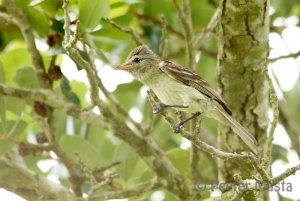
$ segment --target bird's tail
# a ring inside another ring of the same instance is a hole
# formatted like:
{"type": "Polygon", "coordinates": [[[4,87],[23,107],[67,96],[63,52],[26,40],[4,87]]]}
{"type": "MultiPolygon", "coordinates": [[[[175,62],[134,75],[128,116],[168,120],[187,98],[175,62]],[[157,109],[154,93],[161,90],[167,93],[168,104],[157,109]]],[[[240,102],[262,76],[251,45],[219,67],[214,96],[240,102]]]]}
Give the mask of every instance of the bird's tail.
{"type": "Polygon", "coordinates": [[[255,138],[239,123],[231,116],[228,114],[221,108],[219,108],[217,107],[219,111],[226,120],[230,123],[231,127],[236,134],[238,134],[238,135],[251,150],[257,155],[257,142],[255,138]]]}

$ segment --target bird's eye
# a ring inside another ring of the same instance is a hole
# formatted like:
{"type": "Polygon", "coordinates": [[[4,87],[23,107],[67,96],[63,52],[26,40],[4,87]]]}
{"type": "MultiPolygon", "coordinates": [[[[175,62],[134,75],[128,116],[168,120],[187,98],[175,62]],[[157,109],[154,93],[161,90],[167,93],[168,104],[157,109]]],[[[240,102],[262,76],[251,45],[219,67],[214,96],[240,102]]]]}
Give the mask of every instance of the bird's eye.
{"type": "Polygon", "coordinates": [[[133,59],[133,62],[137,62],[136,63],[140,62],[141,59],[137,57],[133,59]]]}

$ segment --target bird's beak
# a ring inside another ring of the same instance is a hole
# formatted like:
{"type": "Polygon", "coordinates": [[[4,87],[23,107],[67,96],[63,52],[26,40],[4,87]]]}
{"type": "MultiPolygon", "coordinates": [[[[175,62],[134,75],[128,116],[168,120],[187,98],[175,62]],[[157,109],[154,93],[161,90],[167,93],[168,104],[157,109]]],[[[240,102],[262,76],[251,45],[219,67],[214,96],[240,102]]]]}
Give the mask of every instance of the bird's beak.
{"type": "Polygon", "coordinates": [[[115,68],[117,70],[121,70],[128,71],[132,68],[132,64],[124,64],[115,68]]]}

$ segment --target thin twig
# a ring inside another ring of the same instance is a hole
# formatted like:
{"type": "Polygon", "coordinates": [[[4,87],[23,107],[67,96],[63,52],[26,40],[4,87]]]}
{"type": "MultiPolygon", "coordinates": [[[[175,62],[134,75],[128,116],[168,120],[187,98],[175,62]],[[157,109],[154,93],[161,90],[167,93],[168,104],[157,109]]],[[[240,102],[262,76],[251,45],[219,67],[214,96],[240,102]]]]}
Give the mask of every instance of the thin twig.
{"type": "MultiPolygon", "coordinates": [[[[35,42],[35,40],[31,26],[27,16],[20,8],[16,6],[14,1],[5,0],[4,3],[7,10],[13,17],[17,25],[20,29],[22,33],[28,48],[28,50],[31,56],[33,64],[36,70],[37,75],[40,87],[44,89],[51,89],[51,83],[45,69],[44,63],[41,55],[37,49],[35,42]]],[[[70,175],[70,181],[74,192],[77,196],[81,196],[80,184],[78,184],[78,177],[76,171],[76,166],[74,162],[66,156],[57,143],[55,137],[53,122],[53,109],[48,106],[45,106],[46,110],[46,114],[47,120],[46,121],[40,118],[39,122],[42,128],[45,132],[52,149],[57,155],[62,162],[68,170],[70,175]]]]}
{"type": "Polygon", "coordinates": [[[9,14],[4,12],[0,12],[0,19],[1,19],[8,23],[17,24],[16,20],[14,20],[13,16],[12,16],[9,14]]]}
{"type": "Polygon", "coordinates": [[[11,15],[14,19],[14,21],[20,29],[27,45],[32,61],[37,73],[39,83],[41,88],[51,88],[50,81],[46,72],[45,69],[44,63],[41,55],[37,49],[34,37],[31,26],[26,15],[20,8],[15,5],[15,1],[8,0],[4,0],[3,3],[7,10],[9,15],[11,15]]]}
{"type": "Polygon", "coordinates": [[[283,173],[271,179],[270,182],[271,186],[272,186],[278,183],[291,175],[292,175],[296,173],[296,171],[300,170],[300,163],[299,165],[289,168],[283,173]]]}
{"type": "Polygon", "coordinates": [[[216,10],[210,21],[206,27],[201,31],[201,33],[194,37],[193,42],[195,48],[198,49],[202,46],[203,42],[206,40],[216,27],[218,22],[218,20],[220,13],[220,9],[216,9],[216,10]]]}
{"type": "Polygon", "coordinates": [[[113,167],[114,167],[121,164],[121,161],[118,161],[114,162],[108,165],[103,167],[96,168],[91,172],[95,175],[96,174],[98,174],[112,168],[113,167]]]}
{"type": "Polygon", "coordinates": [[[165,18],[162,16],[161,18],[162,34],[160,38],[159,49],[159,53],[160,57],[164,60],[166,56],[166,48],[167,32],[166,34],[167,30],[167,27],[165,18]]]}
{"type": "Polygon", "coordinates": [[[150,192],[163,186],[162,184],[158,182],[157,178],[155,178],[151,180],[137,185],[131,188],[122,190],[120,191],[106,192],[98,196],[95,196],[93,200],[102,200],[119,199],[130,198],[138,196],[144,193],[145,192],[150,192]]]}
{"type": "MultiPolygon", "coordinates": [[[[162,29],[162,25],[161,20],[154,18],[156,17],[144,15],[139,13],[132,9],[132,10],[129,11],[134,15],[135,18],[139,20],[141,19],[143,20],[152,22],[153,24],[161,27],[162,29]]],[[[171,26],[167,23],[166,22],[166,27],[167,31],[173,33],[180,38],[183,38],[184,37],[184,33],[183,35],[180,31],[178,31],[171,26]]]]}
{"type": "Polygon", "coordinates": [[[112,174],[110,175],[109,175],[104,179],[100,182],[99,182],[92,186],[89,192],[88,193],[87,201],[92,201],[94,197],[96,192],[102,188],[102,187],[111,183],[112,183],[113,178],[114,178],[119,175],[115,174],[112,174]]]}
{"type": "Polygon", "coordinates": [[[294,58],[298,58],[296,57],[300,56],[300,51],[298,51],[298,52],[290,54],[277,57],[268,59],[268,62],[271,63],[281,59],[294,58]]]}
{"type": "Polygon", "coordinates": [[[269,87],[269,94],[270,104],[273,111],[273,121],[271,125],[271,127],[268,133],[267,144],[266,151],[264,155],[264,162],[263,166],[267,167],[270,165],[272,154],[272,144],[276,127],[278,123],[279,117],[278,98],[276,94],[275,87],[274,89],[273,83],[267,71],[265,73],[266,77],[269,87]]]}
{"type": "Polygon", "coordinates": [[[90,62],[89,62],[92,67],[92,69],[94,72],[94,73],[96,80],[98,86],[103,93],[108,99],[115,107],[117,111],[118,112],[128,119],[130,123],[134,125],[137,130],[143,135],[145,134],[145,131],[141,125],[141,124],[132,119],[132,118],[115,97],[115,96],[106,89],[102,82],[102,81],[98,75],[95,64],[94,59],[95,61],[95,56],[94,58],[95,52],[94,53],[93,49],[90,48],[89,53],[90,62]]]}
{"type": "Polygon", "coordinates": [[[102,127],[107,128],[109,127],[107,121],[105,120],[100,116],[91,111],[82,111],[80,106],[76,104],[69,102],[62,98],[58,96],[53,92],[49,90],[33,90],[20,88],[10,87],[0,83],[0,93],[6,95],[15,97],[32,101],[36,101],[44,103],[50,106],[55,109],[66,112],[68,114],[83,121],[85,121],[89,123],[98,127],[102,127]]]}
{"type": "Polygon", "coordinates": [[[98,183],[92,172],[89,167],[87,167],[86,163],[84,161],[77,152],[76,155],[77,161],[78,161],[85,176],[90,181],[91,185],[96,185],[98,183]]]}
{"type": "Polygon", "coordinates": [[[196,50],[193,46],[193,32],[191,16],[190,5],[189,0],[184,0],[182,5],[179,4],[178,0],[173,0],[174,3],[179,15],[179,17],[184,28],[185,34],[186,43],[186,47],[188,58],[189,67],[193,69],[195,69],[196,65],[195,54],[196,56],[196,50]]]}
{"type": "Polygon", "coordinates": [[[117,24],[113,21],[107,18],[104,18],[103,20],[108,23],[112,25],[114,27],[123,32],[130,34],[135,42],[136,42],[137,45],[143,45],[144,43],[142,39],[140,37],[136,32],[134,32],[132,28],[125,28],[117,24]]]}
{"type": "Polygon", "coordinates": [[[264,182],[270,182],[270,178],[269,176],[261,164],[259,163],[257,158],[251,153],[249,153],[249,158],[252,163],[251,164],[253,165],[260,175],[264,182]]]}

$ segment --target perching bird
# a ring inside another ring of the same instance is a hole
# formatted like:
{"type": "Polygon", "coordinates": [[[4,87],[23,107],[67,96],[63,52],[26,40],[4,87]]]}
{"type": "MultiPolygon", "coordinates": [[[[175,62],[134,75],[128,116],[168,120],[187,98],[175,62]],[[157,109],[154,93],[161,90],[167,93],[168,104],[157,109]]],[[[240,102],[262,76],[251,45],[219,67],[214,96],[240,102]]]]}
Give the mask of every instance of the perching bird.
{"type": "Polygon", "coordinates": [[[178,110],[193,114],[190,118],[180,123],[179,127],[188,120],[200,115],[200,114],[217,120],[219,123],[230,125],[234,131],[249,147],[257,155],[257,140],[242,126],[233,118],[230,110],[226,105],[221,96],[216,93],[207,82],[198,75],[187,68],[185,68],[169,61],[163,61],[146,46],[144,45],[136,48],[129,54],[124,64],[115,69],[124,70],[128,72],[136,79],[148,86],[156,95],[162,103],[162,107],[174,107],[178,110]]]}

